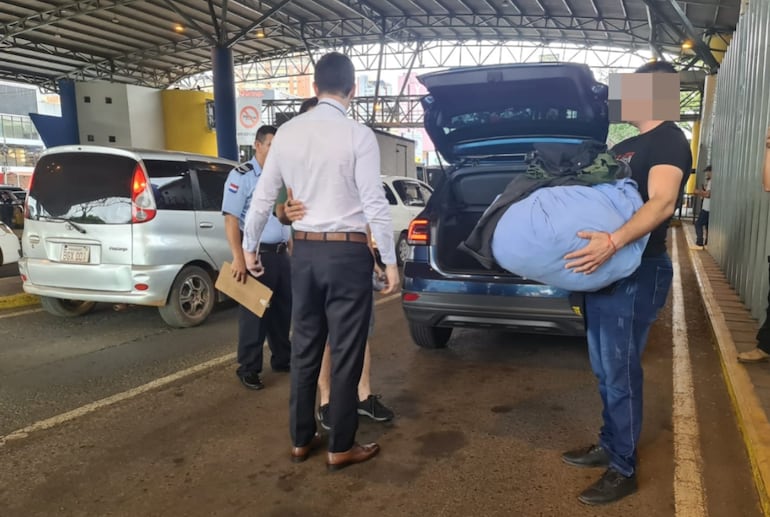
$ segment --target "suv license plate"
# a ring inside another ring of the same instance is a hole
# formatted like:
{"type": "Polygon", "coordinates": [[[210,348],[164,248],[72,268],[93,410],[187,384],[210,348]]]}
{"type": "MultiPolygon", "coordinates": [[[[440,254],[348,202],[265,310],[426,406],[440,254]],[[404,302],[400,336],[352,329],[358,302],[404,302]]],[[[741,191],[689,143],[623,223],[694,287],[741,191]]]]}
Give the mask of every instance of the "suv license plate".
{"type": "Polygon", "coordinates": [[[75,263],[88,263],[90,259],[90,247],[86,246],[80,246],[64,245],[62,252],[62,262],[75,263]]]}

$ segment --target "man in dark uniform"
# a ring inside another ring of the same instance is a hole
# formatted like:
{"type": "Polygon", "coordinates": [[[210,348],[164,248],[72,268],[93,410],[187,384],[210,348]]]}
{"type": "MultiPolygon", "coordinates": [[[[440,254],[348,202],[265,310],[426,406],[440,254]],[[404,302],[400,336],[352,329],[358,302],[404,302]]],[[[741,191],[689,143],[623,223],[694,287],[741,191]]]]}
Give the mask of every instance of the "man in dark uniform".
{"type": "MultiPolygon", "coordinates": [[[[289,227],[281,224],[274,214],[270,215],[261,237],[260,252],[268,271],[259,280],[274,291],[269,307],[261,318],[245,307],[240,307],[238,341],[238,368],[236,373],[245,387],[256,390],[264,388],[260,378],[263,362],[263,349],[266,336],[272,353],[271,365],[274,372],[289,372],[291,348],[289,337],[292,301],[291,297],[290,266],[287,247],[290,236],[289,227]]],[[[225,227],[229,245],[233,254],[232,271],[235,279],[245,283],[248,274],[242,247],[242,233],[246,214],[276,131],[276,127],[264,125],[256,133],[254,157],[231,171],[225,185],[222,210],[225,217],[225,227]]]]}
{"type": "Polygon", "coordinates": [[[302,219],[294,222],[294,248],[292,258],[292,282],[294,307],[290,413],[291,457],[294,462],[304,461],[321,442],[316,430],[315,412],[316,388],[327,335],[331,346],[332,364],[329,420],[331,424],[327,465],[330,471],[368,460],[379,452],[378,444],[359,445],[355,442],[358,420],[358,384],[361,375],[372,305],[372,274],[374,262],[368,244],[366,229],[368,223],[378,244],[386,267],[387,285],[383,293],[393,292],[398,281],[390,208],[382,186],[378,143],[372,130],[348,118],[346,112],[355,90],[355,72],[352,62],[343,54],[331,53],[321,58],[315,67],[314,86],[319,100],[316,108],[285,123],[276,138],[246,219],[243,245],[247,266],[256,274],[267,274],[269,267],[257,253],[260,236],[283,184],[304,202],[305,213],[302,219]]]}
{"type": "MultiPolygon", "coordinates": [[[[586,504],[604,504],[618,500],[637,491],[636,466],[637,447],[642,421],[643,374],[641,360],[650,328],[664,304],[671,286],[673,271],[666,247],[667,230],[685,180],[684,171],[690,171],[692,162],[690,147],[682,130],[673,122],[657,119],[659,110],[650,96],[648,109],[636,105],[637,114],[627,113],[623,104],[623,119],[633,123],[642,133],[618,144],[613,150],[618,158],[627,162],[645,203],[628,222],[611,234],[599,232],[580,232],[579,236],[590,241],[584,248],[566,256],[567,266],[578,274],[589,274],[595,271],[619,249],[649,233],[650,237],[639,268],[632,275],[601,291],[587,294],[585,300],[586,325],[591,365],[598,380],[603,407],[603,421],[598,444],[565,453],[562,457],[567,464],[582,467],[608,467],[599,480],[580,494],[579,500],[586,504]]],[[[669,76],[661,78],[658,74],[676,74],[672,65],[665,62],[651,62],[638,69],[637,73],[652,74],[651,82],[657,85],[677,80],[669,76]]],[[[665,92],[678,99],[678,91],[665,92]]]]}

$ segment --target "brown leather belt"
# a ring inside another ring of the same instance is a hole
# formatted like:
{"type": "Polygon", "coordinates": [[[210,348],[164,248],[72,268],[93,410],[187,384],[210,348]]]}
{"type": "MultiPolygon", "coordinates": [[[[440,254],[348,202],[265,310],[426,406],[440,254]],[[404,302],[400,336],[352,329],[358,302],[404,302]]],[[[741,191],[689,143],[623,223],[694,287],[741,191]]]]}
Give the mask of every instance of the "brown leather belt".
{"type": "Polygon", "coordinates": [[[365,233],[353,232],[316,232],[294,231],[293,236],[294,240],[317,241],[350,242],[367,243],[367,236],[365,233]]]}

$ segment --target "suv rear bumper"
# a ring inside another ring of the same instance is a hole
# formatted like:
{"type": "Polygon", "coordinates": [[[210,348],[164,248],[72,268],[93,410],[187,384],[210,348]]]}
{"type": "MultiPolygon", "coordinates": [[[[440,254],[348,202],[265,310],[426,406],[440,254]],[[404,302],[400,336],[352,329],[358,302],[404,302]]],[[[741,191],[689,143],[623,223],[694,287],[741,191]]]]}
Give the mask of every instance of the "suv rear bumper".
{"type": "Polygon", "coordinates": [[[584,319],[570,305],[568,299],[561,297],[519,297],[420,292],[416,301],[403,301],[403,309],[408,320],[414,323],[429,326],[454,327],[501,328],[530,333],[545,333],[580,336],[585,334],[584,319]]]}

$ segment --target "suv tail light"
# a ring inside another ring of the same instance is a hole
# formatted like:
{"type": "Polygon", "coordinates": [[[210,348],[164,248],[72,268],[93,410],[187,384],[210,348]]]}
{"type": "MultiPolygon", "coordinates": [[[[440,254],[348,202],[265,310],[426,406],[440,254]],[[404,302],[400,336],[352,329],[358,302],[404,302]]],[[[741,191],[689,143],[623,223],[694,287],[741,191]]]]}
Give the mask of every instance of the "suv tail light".
{"type": "Polygon", "coordinates": [[[152,187],[141,165],[137,164],[135,168],[131,186],[132,192],[132,223],[141,223],[150,221],[155,217],[157,210],[154,199],[152,195],[152,187]]]}
{"type": "Polygon", "coordinates": [[[415,219],[411,221],[408,229],[407,240],[408,244],[413,246],[420,245],[430,245],[430,221],[426,219],[415,219]]]}

